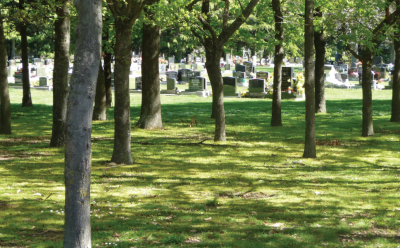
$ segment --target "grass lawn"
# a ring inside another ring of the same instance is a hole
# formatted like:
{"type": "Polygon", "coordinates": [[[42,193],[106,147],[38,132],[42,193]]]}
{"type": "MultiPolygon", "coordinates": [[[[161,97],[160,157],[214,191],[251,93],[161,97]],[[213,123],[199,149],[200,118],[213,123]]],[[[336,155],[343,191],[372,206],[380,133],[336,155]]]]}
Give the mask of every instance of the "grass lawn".
{"type": "MultiPolygon", "coordinates": [[[[164,131],[147,131],[132,129],[132,149],[133,165],[114,165],[109,163],[113,148],[113,109],[108,110],[109,121],[93,123],[92,146],[91,208],[92,212],[92,247],[300,247],[400,247],[400,204],[399,200],[400,136],[400,123],[390,123],[391,91],[373,91],[375,137],[361,138],[361,122],[362,90],[326,89],[328,115],[317,115],[317,159],[303,159],[305,124],[305,101],[282,100],[283,127],[271,127],[271,99],[225,98],[227,142],[213,143],[214,122],[211,118],[211,97],[203,98],[192,96],[161,96],[164,131]],[[198,126],[189,127],[192,115],[196,118],[198,126]]],[[[49,147],[52,119],[52,92],[32,90],[33,108],[21,108],[22,90],[11,89],[13,135],[0,137],[0,247],[62,247],[64,215],[63,149],[49,147]]],[[[131,94],[131,111],[132,127],[139,118],[141,94],[131,94]]]]}

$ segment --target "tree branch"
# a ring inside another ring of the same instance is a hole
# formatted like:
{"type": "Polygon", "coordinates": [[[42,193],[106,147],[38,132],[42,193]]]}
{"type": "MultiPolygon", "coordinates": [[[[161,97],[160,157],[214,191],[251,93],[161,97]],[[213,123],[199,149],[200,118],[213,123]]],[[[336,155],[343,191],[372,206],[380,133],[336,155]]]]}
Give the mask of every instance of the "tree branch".
{"type": "Polygon", "coordinates": [[[218,38],[217,37],[215,31],[211,26],[206,20],[205,21],[203,17],[200,13],[198,16],[198,20],[203,24],[204,28],[210,32],[214,41],[218,38]]]}
{"type": "Polygon", "coordinates": [[[193,9],[194,5],[198,3],[198,2],[202,0],[195,0],[193,1],[188,5],[186,7],[187,10],[191,11],[193,9]]]}
{"type": "Polygon", "coordinates": [[[356,58],[361,61],[362,61],[362,56],[361,56],[355,52],[353,48],[348,44],[346,44],[346,49],[356,58]]]}
{"type": "Polygon", "coordinates": [[[230,4],[229,0],[226,0],[225,3],[224,11],[223,16],[223,28],[228,26],[229,12],[229,4],[230,4]]]}
{"type": "Polygon", "coordinates": [[[236,18],[232,24],[227,27],[223,28],[219,38],[220,42],[225,43],[226,43],[231,36],[247,19],[252,12],[254,8],[260,0],[251,0],[244,11],[242,7],[242,15],[241,15],[237,17],[236,18]]]}

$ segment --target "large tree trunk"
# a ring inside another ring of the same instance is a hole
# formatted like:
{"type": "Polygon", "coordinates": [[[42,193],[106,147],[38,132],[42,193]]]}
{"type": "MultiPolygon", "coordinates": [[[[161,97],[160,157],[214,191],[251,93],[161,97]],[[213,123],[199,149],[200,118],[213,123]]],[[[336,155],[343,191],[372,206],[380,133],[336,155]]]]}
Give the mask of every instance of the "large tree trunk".
{"type": "Polygon", "coordinates": [[[400,40],[398,40],[400,35],[400,31],[399,33],[395,34],[397,39],[394,39],[394,46],[395,56],[393,81],[392,100],[391,118],[390,121],[393,122],[400,122],[400,40]]]}
{"type": "Polygon", "coordinates": [[[78,247],[87,248],[91,247],[90,203],[91,157],[91,140],[93,101],[95,97],[95,90],[99,63],[101,56],[100,52],[101,48],[102,4],[102,0],[82,1],[74,1],[78,16],[78,23],[76,29],[76,45],[74,67],[73,73],[70,82],[70,91],[68,99],[66,126],[65,161],[65,205],[64,248],[76,248],[78,247]]]}
{"type": "Polygon", "coordinates": [[[362,119],[362,136],[364,137],[373,136],[374,134],[373,126],[372,105],[372,91],[371,87],[373,78],[372,77],[372,68],[373,52],[368,49],[370,48],[366,47],[363,49],[362,72],[362,92],[363,96],[362,119]]]}
{"type": "Polygon", "coordinates": [[[62,147],[65,143],[65,127],[67,108],[68,86],[69,53],[70,45],[70,29],[69,8],[70,0],[60,0],[57,2],[61,5],[55,9],[58,17],[55,22],[55,52],[53,78],[53,116],[52,135],[50,143],[50,147],[62,147]]]}
{"type": "Polygon", "coordinates": [[[103,121],[107,120],[106,107],[106,100],[105,81],[104,72],[102,68],[101,61],[99,64],[99,71],[97,79],[96,89],[95,106],[93,112],[93,116],[92,120],[96,120],[103,121]]]}
{"type": "Polygon", "coordinates": [[[283,59],[284,55],[282,41],[283,43],[283,37],[284,33],[282,25],[283,21],[283,16],[281,11],[281,7],[280,0],[272,0],[272,4],[275,15],[274,20],[275,18],[275,38],[278,43],[275,47],[274,71],[273,88],[272,113],[271,126],[282,126],[281,105],[281,95],[282,73],[282,67],[283,59]]]}
{"type": "Polygon", "coordinates": [[[115,99],[115,110],[114,115],[115,123],[114,146],[113,153],[111,161],[120,164],[131,164],[133,163],[131,155],[131,134],[130,111],[129,75],[131,60],[131,41],[132,27],[119,20],[115,20],[116,36],[116,41],[114,53],[115,53],[115,70],[114,77],[115,99]]]}
{"type": "Polygon", "coordinates": [[[8,88],[7,73],[7,59],[6,40],[4,34],[3,22],[3,18],[0,10],[0,134],[11,134],[11,112],[9,92],[8,88]]]}
{"type": "Polygon", "coordinates": [[[142,49],[143,53],[142,68],[142,97],[141,114],[138,123],[136,124],[139,128],[151,130],[163,129],[163,126],[161,112],[160,91],[159,70],[158,61],[159,57],[160,41],[161,32],[160,27],[156,25],[152,26],[151,24],[143,24],[143,38],[142,49]]]}
{"type": "Polygon", "coordinates": [[[325,45],[326,41],[325,39],[323,30],[314,33],[314,41],[316,53],[315,56],[315,113],[326,113],[325,88],[324,79],[325,50],[325,45]]]}
{"type": "Polygon", "coordinates": [[[306,0],[305,5],[305,60],[305,83],[306,105],[306,121],[305,144],[303,156],[305,158],[316,158],[316,146],[315,113],[315,96],[314,92],[315,88],[314,77],[314,50],[313,46],[314,42],[314,28],[313,24],[314,4],[314,0],[306,0]]]}
{"type": "Polygon", "coordinates": [[[213,51],[206,49],[206,59],[207,59],[205,64],[211,84],[212,88],[213,96],[213,112],[215,120],[215,128],[214,141],[226,141],[225,124],[225,118],[223,94],[223,83],[221,71],[220,66],[220,58],[222,54],[222,48],[217,48],[211,45],[210,47],[213,47],[213,51]]]}
{"type": "MultiPolygon", "coordinates": [[[[23,75],[22,79],[23,85],[23,92],[22,107],[31,107],[33,106],[31,97],[30,88],[29,67],[28,52],[27,31],[27,27],[25,22],[20,23],[21,46],[22,59],[23,69],[22,71],[23,75]]],[[[19,0],[19,9],[23,10],[24,8],[24,0],[19,0]]]]}

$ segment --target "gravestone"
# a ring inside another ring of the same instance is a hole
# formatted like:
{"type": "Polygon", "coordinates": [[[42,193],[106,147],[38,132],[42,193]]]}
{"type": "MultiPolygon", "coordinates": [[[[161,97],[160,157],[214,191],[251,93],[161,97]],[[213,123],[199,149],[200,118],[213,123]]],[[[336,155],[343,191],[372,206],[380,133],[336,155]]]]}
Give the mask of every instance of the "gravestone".
{"type": "Polygon", "coordinates": [[[245,65],[235,64],[235,71],[238,72],[246,72],[246,66],[245,65]]]}
{"type": "Polygon", "coordinates": [[[233,64],[233,60],[231,59],[229,59],[225,62],[228,62],[226,63],[232,65],[233,64]]]}
{"type": "Polygon", "coordinates": [[[266,59],[264,58],[262,58],[260,64],[261,66],[262,64],[262,66],[266,64],[266,59]]]}
{"type": "Polygon", "coordinates": [[[167,90],[175,90],[176,86],[176,79],[174,78],[167,78],[167,90]]]}
{"type": "Polygon", "coordinates": [[[169,57],[168,60],[169,65],[170,64],[174,64],[175,62],[175,57],[169,57]]]}
{"type": "Polygon", "coordinates": [[[244,64],[246,69],[245,70],[247,74],[249,74],[253,72],[254,72],[254,70],[253,63],[249,62],[245,62],[242,64],[244,64]]]}
{"type": "Polygon", "coordinates": [[[384,63],[383,62],[383,58],[380,56],[374,56],[373,61],[373,65],[376,65],[384,63]]]}
{"type": "Polygon", "coordinates": [[[178,77],[178,72],[176,71],[167,71],[166,74],[167,79],[169,78],[173,79],[177,79],[178,77]]]}
{"type": "Polygon", "coordinates": [[[47,77],[39,77],[39,86],[49,86],[49,81],[47,77]]]}
{"type": "Polygon", "coordinates": [[[201,76],[201,72],[197,71],[189,71],[187,74],[188,79],[192,78],[199,77],[201,76]]]}
{"type": "Polygon", "coordinates": [[[46,68],[40,67],[39,67],[35,70],[37,70],[36,73],[37,77],[47,77],[46,68]]]}
{"type": "Polygon", "coordinates": [[[129,77],[129,89],[133,89],[140,90],[142,89],[142,77],[129,77]]]}
{"type": "Polygon", "coordinates": [[[263,79],[267,81],[270,75],[269,76],[269,72],[259,71],[257,71],[256,74],[256,78],[263,79]]]}
{"type": "Polygon", "coordinates": [[[188,72],[192,71],[189,69],[181,69],[179,70],[178,71],[178,77],[177,81],[180,82],[188,82],[188,72]]]}
{"type": "Polygon", "coordinates": [[[200,57],[196,57],[195,60],[196,63],[201,63],[202,62],[200,57]]]}
{"type": "Polygon", "coordinates": [[[281,90],[283,91],[289,89],[287,88],[292,86],[292,79],[294,71],[293,67],[282,67],[282,79],[281,90]]]}
{"type": "Polygon", "coordinates": [[[252,56],[252,62],[256,67],[257,63],[257,56],[252,56]]]}
{"type": "Polygon", "coordinates": [[[190,61],[190,63],[194,61],[192,61],[193,59],[191,54],[188,54],[187,57],[187,62],[189,63],[190,61]]]}
{"type": "Polygon", "coordinates": [[[378,73],[379,71],[379,79],[386,79],[386,75],[387,73],[386,68],[382,67],[381,68],[377,68],[375,69],[378,73]]]}
{"type": "Polygon", "coordinates": [[[53,59],[45,59],[44,64],[45,65],[51,65],[53,61],[51,60],[53,59]]]}
{"type": "Polygon", "coordinates": [[[231,70],[231,65],[229,64],[225,64],[225,70],[231,70]]]}
{"type": "Polygon", "coordinates": [[[34,58],[33,60],[33,64],[37,65],[35,64],[37,63],[42,63],[42,60],[39,58],[34,58]]]}
{"type": "Polygon", "coordinates": [[[231,60],[231,54],[229,53],[227,53],[225,57],[225,61],[231,60]]]}
{"type": "Polygon", "coordinates": [[[189,89],[185,90],[185,91],[189,91],[193,92],[198,91],[202,91],[207,89],[207,84],[205,78],[201,77],[198,77],[194,78],[190,78],[189,81],[189,89]]]}
{"type": "Polygon", "coordinates": [[[166,64],[159,64],[159,73],[165,73],[166,71],[166,64]]]}
{"type": "Polygon", "coordinates": [[[223,77],[223,90],[224,96],[237,96],[237,81],[235,77],[223,77]]]}
{"type": "Polygon", "coordinates": [[[294,58],[290,58],[289,61],[290,63],[294,63],[295,61],[295,59],[294,58]]]}
{"type": "Polygon", "coordinates": [[[296,64],[301,64],[302,63],[302,59],[300,58],[296,58],[296,64]]]}
{"type": "Polygon", "coordinates": [[[250,79],[249,82],[249,92],[252,93],[265,93],[265,83],[264,79],[250,79]]]}

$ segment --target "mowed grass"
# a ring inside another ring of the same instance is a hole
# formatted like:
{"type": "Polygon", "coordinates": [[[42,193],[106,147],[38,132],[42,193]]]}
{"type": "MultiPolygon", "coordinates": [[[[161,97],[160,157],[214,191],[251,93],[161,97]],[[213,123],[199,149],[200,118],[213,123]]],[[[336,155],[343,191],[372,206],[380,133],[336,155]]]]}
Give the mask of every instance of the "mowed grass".
{"type": "MultiPolygon", "coordinates": [[[[283,127],[271,127],[271,99],[225,98],[227,142],[213,143],[214,120],[210,119],[212,99],[193,96],[161,96],[164,131],[147,131],[132,128],[132,151],[134,165],[114,165],[109,163],[112,154],[114,128],[113,109],[108,110],[109,121],[93,123],[92,146],[91,207],[92,247],[398,247],[400,239],[399,227],[400,207],[399,197],[400,139],[399,123],[390,123],[391,91],[373,91],[375,137],[361,138],[361,116],[362,98],[361,90],[326,89],[328,114],[316,116],[318,146],[316,159],[303,159],[305,124],[305,101],[282,101],[283,127]],[[197,119],[197,126],[189,127],[192,115],[197,119]]],[[[52,92],[32,90],[33,108],[21,108],[22,90],[11,89],[13,134],[0,137],[0,247],[62,247],[64,215],[64,149],[49,148],[52,120],[52,92]]],[[[141,94],[131,94],[131,113],[132,127],[139,118],[141,94]]]]}

